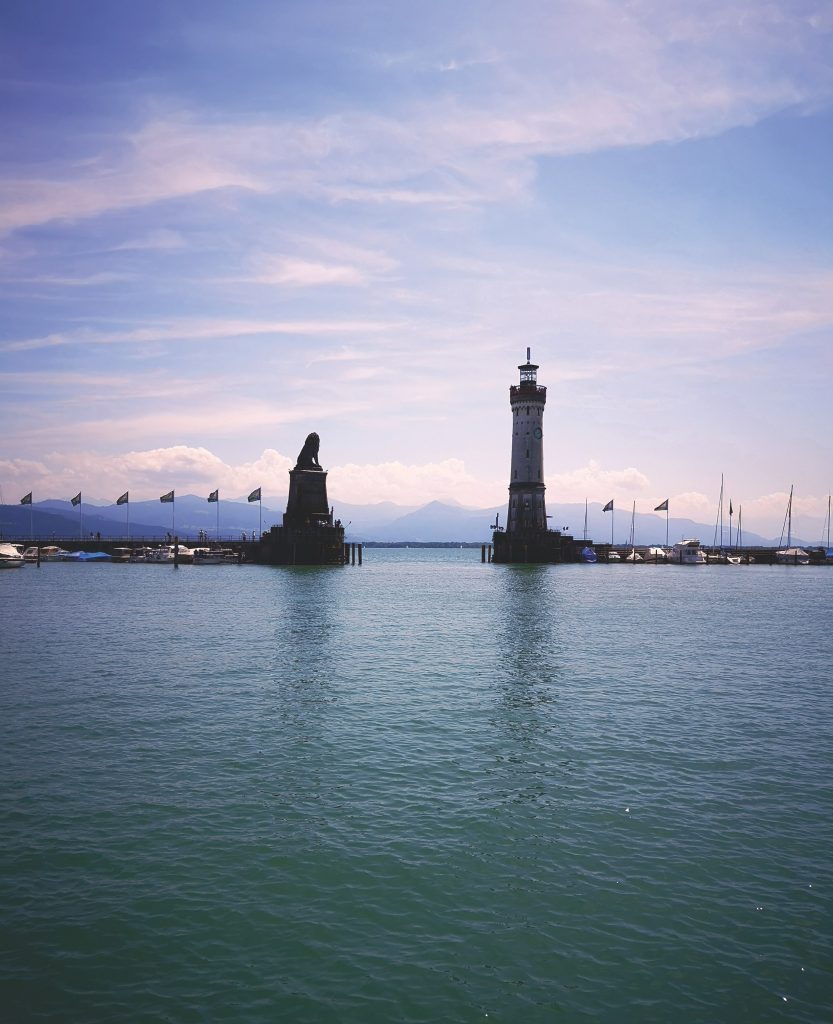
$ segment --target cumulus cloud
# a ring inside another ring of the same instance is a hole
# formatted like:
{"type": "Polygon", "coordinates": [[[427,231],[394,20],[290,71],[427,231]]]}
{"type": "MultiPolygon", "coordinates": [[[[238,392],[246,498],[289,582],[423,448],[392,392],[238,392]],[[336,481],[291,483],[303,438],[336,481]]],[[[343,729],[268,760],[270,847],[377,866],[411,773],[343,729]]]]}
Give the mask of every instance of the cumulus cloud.
{"type": "Polygon", "coordinates": [[[261,485],[266,493],[285,494],[288,488],[288,471],[295,461],[272,449],[266,449],[253,461],[231,465],[205,448],[178,445],[163,448],[130,451],[110,455],[93,452],[51,452],[40,461],[10,460],[0,461],[0,477],[6,489],[36,489],[36,500],[49,497],[58,498],[81,490],[90,496],[106,498],[110,494],[115,496],[127,489],[138,500],[152,498],[173,487],[180,493],[206,493],[219,487],[226,497],[237,497],[261,485]]]}
{"type": "Polygon", "coordinates": [[[352,503],[390,501],[400,504],[420,504],[435,500],[456,502],[461,500],[471,504],[488,503],[491,488],[471,475],[462,460],[452,458],[437,462],[409,466],[398,461],[360,465],[350,463],[332,468],[329,475],[331,492],[341,500],[352,503]]]}
{"type": "Polygon", "coordinates": [[[650,488],[650,481],[646,475],[634,467],[628,467],[621,469],[606,469],[592,459],[586,466],[564,473],[547,476],[547,485],[561,502],[583,501],[588,495],[600,496],[605,494],[605,500],[612,498],[629,500],[635,497],[646,494],[650,488]]]}

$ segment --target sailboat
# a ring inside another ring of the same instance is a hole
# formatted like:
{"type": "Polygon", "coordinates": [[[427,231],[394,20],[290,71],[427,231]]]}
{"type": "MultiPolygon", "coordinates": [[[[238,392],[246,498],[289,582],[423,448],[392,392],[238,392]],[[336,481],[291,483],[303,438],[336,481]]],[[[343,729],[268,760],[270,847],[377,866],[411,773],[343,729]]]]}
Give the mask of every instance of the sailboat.
{"type": "Polygon", "coordinates": [[[585,563],[594,564],[598,562],[598,556],[591,546],[587,544],[587,530],[588,508],[588,501],[586,498],[585,503],[585,509],[583,539],[584,545],[580,552],[581,561],[585,563]]]}
{"type": "Polygon", "coordinates": [[[787,532],[787,546],[776,551],[776,559],[779,564],[786,564],[805,565],[809,564],[809,554],[800,547],[791,546],[791,522],[793,491],[793,485],[791,486],[789,498],[785,519],[785,524],[782,528],[781,539],[779,543],[783,542],[785,527],[787,532]]]}
{"type": "Polygon", "coordinates": [[[829,493],[828,498],[828,508],[825,522],[822,529],[822,541],[821,543],[825,550],[825,558],[826,562],[833,562],[833,549],[831,549],[830,539],[831,517],[831,496],[829,493]],[[826,547],[824,543],[825,526],[826,528],[826,547]]]}
{"type": "Polygon", "coordinates": [[[633,563],[642,562],[643,560],[642,556],[635,551],[635,500],[633,504],[631,528],[629,542],[631,549],[630,553],[625,557],[625,561],[633,563]]]}
{"type": "Polygon", "coordinates": [[[724,489],[724,477],[721,473],[721,484],[712,549],[710,554],[708,554],[707,559],[709,563],[724,563],[728,560],[723,548],[723,538],[724,530],[723,521],[724,489]]]}

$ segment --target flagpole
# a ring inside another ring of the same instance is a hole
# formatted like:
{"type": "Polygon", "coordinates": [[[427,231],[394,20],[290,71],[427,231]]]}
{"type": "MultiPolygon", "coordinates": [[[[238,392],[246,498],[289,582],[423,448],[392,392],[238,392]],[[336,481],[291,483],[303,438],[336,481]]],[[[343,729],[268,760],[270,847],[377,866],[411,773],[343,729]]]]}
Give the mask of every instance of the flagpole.
{"type": "Polygon", "coordinates": [[[670,546],[669,545],[669,510],[667,502],[666,505],[666,547],[670,546]]]}
{"type": "Polygon", "coordinates": [[[126,505],[126,520],[127,540],[129,541],[130,537],[129,524],[129,498],[125,503],[126,505]]]}
{"type": "Polygon", "coordinates": [[[615,507],[611,507],[611,547],[613,546],[614,540],[614,527],[615,507]]]}
{"type": "Polygon", "coordinates": [[[80,537],[83,541],[83,508],[82,501],[79,501],[79,521],[80,537]]]}
{"type": "Polygon", "coordinates": [[[258,536],[260,537],[262,534],[262,498],[259,498],[259,532],[258,536]]]}
{"type": "Polygon", "coordinates": [[[33,498],[30,503],[30,534],[34,539],[33,515],[33,498]]]}
{"type": "Polygon", "coordinates": [[[175,493],[172,499],[172,538],[175,534],[175,493]]]}
{"type": "Polygon", "coordinates": [[[218,543],[219,541],[219,517],[220,501],[218,493],[217,503],[217,507],[216,518],[217,522],[216,531],[216,537],[218,543]]]}

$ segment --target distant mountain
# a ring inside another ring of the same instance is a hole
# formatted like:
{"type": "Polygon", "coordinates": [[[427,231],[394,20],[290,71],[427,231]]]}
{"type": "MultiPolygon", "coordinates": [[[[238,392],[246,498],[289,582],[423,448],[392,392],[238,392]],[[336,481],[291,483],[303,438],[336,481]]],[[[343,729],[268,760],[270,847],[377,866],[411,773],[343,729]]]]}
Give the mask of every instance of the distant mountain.
{"type": "MultiPolygon", "coordinates": [[[[335,516],[345,525],[347,538],[352,541],[436,543],[483,543],[491,540],[491,526],[499,514],[501,526],[505,524],[506,504],[481,510],[434,501],[420,507],[396,505],[390,502],[362,505],[335,502],[335,516]]],[[[218,506],[197,495],[177,496],[174,507],[155,500],[129,503],[131,537],[161,538],[171,531],[172,515],[175,532],[183,539],[194,539],[202,529],[212,538],[216,535],[218,506]]],[[[79,510],[66,501],[47,500],[31,506],[36,537],[77,537],[80,531],[79,510]]],[[[587,537],[599,543],[610,542],[612,524],[615,544],[626,545],[630,534],[631,516],[629,510],[616,508],[613,513],[603,513],[600,502],[588,506],[587,537]]],[[[219,507],[220,536],[229,539],[258,530],[260,510],[257,502],[221,500],[219,507]]],[[[84,536],[99,533],[104,538],[125,536],[127,508],[112,504],[100,507],[82,503],[84,536]]],[[[584,503],[548,504],[550,526],[581,538],[584,531],[584,503]]],[[[30,530],[30,507],[18,505],[0,505],[0,535],[10,538],[28,537],[30,530]]],[[[665,517],[654,513],[637,513],[635,520],[636,545],[665,544],[666,533],[665,517]]],[[[669,543],[684,538],[698,538],[704,545],[711,545],[715,527],[681,518],[669,519],[669,543]]],[[[285,499],[270,498],[262,510],[262,530],[281,523],[285,499]]],[[[745,531],[745,544],[771,546],[779,541],[745,531]]],[[[809,543],[793,537],[794,544],[809,543]]],[[[728,525],[723,538],[728,545],[728,525]]]]}

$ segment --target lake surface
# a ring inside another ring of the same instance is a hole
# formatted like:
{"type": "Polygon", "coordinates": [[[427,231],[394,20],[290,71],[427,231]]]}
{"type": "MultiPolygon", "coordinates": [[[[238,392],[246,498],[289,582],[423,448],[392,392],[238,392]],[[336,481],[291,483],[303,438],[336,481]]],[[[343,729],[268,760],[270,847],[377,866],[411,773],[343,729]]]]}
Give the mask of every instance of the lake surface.
{"type": "Polygon", "coordinates": [[[3,1021],[345,1022],[524,1021],[830,1021],[833,950],[833,571],[821,567],[482,566],[479,550],[366,550],[362,568],[191,567],[51,564],[0,573],[0,949],[0,1002],[3,1021]]]}

